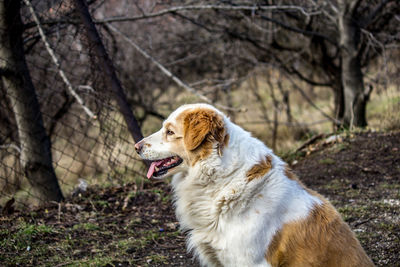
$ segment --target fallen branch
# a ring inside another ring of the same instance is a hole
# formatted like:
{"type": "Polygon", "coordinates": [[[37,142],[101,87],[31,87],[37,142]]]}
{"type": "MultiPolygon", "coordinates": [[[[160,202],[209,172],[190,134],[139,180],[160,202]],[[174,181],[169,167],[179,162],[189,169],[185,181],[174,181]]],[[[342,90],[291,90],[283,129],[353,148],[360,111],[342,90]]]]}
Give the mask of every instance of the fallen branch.
{"type": "Polygon", "coordinates": [[[301,150],[309,145],[314,143],[318,140],[323,138],[327,135],[323,134],[320,134],[316,135],[312,137],[305,142],[298,148],[296,150],[296,152],[302,151],[301,150]]]}
{"type": "Polygon", "coordinates": [[[166,249],[175,249],[183,247],[180,245],[168,245],[160,244],[160,243],[156,241],[154,237],[152,237],[152,241],[158,246],[166,249]]]}
{"type": "Polygon", "coordinates": [[[353,227],[355,228],[372,220],[376,218],[374,217],[370,217],[370,218],[360,221],[354,224],[353,227]]]}
{"type": "Polygon", "coordinates": [[[42,40],[45,45],[47,51],[52,59],[54,64],[57,66],[58,72],[62,79],[66,85],[68,90],[73,97],[75,98],[82,108],[90,118],[96,119],[97,117],[84,103],[80,96],[76,93],[61,67],[60,63],[49,43],[35,11],[32,5],[29,0],[23,0],[26,5],[29,9],[32,16],[37,26],[40,36],[42,40]]]}

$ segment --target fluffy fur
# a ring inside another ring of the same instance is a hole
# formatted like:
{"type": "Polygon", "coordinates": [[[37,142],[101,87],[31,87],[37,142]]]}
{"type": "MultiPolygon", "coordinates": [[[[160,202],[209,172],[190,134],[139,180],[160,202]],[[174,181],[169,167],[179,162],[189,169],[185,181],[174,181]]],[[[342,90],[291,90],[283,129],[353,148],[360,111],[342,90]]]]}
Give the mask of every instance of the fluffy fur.
{"type": "Polygon", "coordinates": [[[194,251],[203,266],[291,266],[295,267],[310,266],[374,266],[348,226],[328,201],[299,182],[284,162],[260,141],[232,122],[223,114],[212,106],[204,104],[193,104],[180,107],[165,121],[161,130],[144,139],[135,146],[142,158],[154,161],[178,155],[182,160],[181,164],[171,169],[159,179],[174,174],[172,181],[177,217],[183,230],[188,232],[187,248],[194,251]]]}

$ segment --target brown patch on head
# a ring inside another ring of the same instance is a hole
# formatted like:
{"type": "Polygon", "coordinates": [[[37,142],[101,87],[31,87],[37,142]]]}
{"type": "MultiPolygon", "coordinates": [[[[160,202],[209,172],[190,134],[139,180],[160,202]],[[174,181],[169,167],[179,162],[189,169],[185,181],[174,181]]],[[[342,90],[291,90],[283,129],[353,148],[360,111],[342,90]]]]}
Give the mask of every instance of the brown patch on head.
{"type": "Polygon", "coordinates": [[[167,122],[164,126],[165,129],[170,130],[171,130],[172,126],[172,123],[171,122],[167,122]]]}
{"type": "Polygon", "coordinates": [[[213,140],[218,142],[222,142],[225,133],[224,124],[222,118],[214,111],[209,109],[201,108],[196,109],[188,111],[184,119],[184,142],[187,149],[192,151],[198,148],[204,141],[213,140]]]}
{"type": "Polygon", "coordinates": [[[260,178],[262,177],[269,172],[272,167],[272,157],[268,155],[266,158],[259,163],[255,165],[248,171],[247,171],[246,175],[248,182],[249,182],[256,178],[260,178]]]}
{"type": "Polygon", "coordinates": [[[314,207],[309,216],[305,219],[285,224],[280,231],[276,233],[271,242],[265,255],[268,262],[273,266],[324,266],[328,267],[341,266],[374,266],[364,251],[347,224],[341,218],[332,205],[325,200],[323,204],[314,207]]]}
{"type": "Polygon", "coordinates": [[[183,112],[176,120],[183,120],[183,139],[185,147],[190,153],[192,159],[191,161],[193,166],[198,160],[203,159],[210,155],[213,149],[213,144],[218,143],[218,147],[224,144],[225,130],[223,119],[218,113],[213,110],[205,108],[197,108],[189,110],[183,112]]]}

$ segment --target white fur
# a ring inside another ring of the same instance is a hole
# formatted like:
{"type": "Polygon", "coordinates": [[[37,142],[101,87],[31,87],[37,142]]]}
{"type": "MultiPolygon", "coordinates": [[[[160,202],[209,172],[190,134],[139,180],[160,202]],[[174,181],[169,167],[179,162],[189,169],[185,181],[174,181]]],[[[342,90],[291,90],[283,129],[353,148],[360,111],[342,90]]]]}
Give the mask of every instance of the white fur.
{"type": "MultiPolygon", "coordinates": [[[[202,265],[211,266],[271,266],[266,260],[266,252],[275,233],[286,223],[307,217],[314,206],[323,203],[320,199],[311,195],[297,182],[286,177],[284,173],[285,163],[260,141],[253,137],[249,133],[233,123],[227,117],[210,105],[202,104],[194,104],[181,107],[171,114],[166,122],[174,121],[178,114],[186,109],[202,107],[215,110],[223,117],[226,131],[229,135],[229,144],[225,146],[221,157],[216,148],[208,158],[197,163],[192,167],[186,164],[179,173],[175,174],[172,181],[177,217],[183,230],[188,231],[188,250],[194,250],[202,265]],[[255,165],[266,159],[266,155],[272,158],[272,168],[263,178],[256,178],[249,182],[246,177],[246,173],[255,165]],[[216,256],[218,260],[213,260],[211,256],[216,256]]],[[[146,139],[146,143],[150,142],[151,146],[144,157],[151,159],[168,156],[168,145],[160,139],[163,129],[146,139]]]]}

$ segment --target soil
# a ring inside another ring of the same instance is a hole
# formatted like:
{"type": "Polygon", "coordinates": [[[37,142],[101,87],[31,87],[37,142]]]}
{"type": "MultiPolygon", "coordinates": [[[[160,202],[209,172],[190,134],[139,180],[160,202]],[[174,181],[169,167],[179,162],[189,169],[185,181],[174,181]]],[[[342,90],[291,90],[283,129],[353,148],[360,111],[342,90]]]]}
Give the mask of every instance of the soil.
{"type": "MultiPolygon", "coordinates": [[[[187,253],[185,247],[185,234],[180,232],[171,201],[171,190],[168,184],[164,183],[145,183],[144,189],[138,190],[136,184],[107,188],[91,187],[85,192],[71,196],[62,204],[53,204],[40,209],[31,211],[3,209],[3,214],[0,218],[0,265],[11,266],[199,266],[192,256],[187,253]]],[[[291,163],[294,170],[307,186],[321,193],[333,203],[354,231],[365,249],[377,266],[400,266],[400,132],[384,133],[342,134],[332,142],[332,138],[307,146],[303,151],[285,158],[291,163]]]]}

